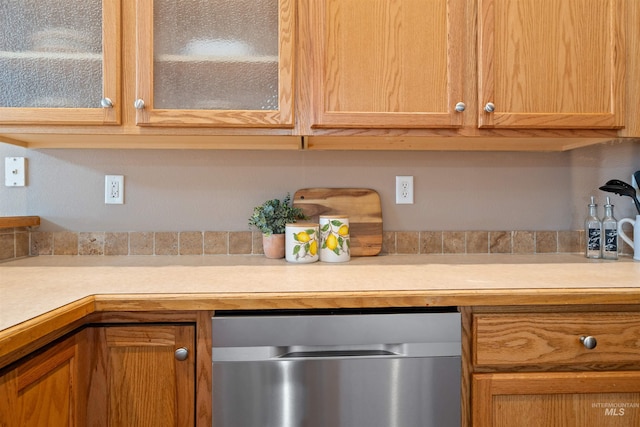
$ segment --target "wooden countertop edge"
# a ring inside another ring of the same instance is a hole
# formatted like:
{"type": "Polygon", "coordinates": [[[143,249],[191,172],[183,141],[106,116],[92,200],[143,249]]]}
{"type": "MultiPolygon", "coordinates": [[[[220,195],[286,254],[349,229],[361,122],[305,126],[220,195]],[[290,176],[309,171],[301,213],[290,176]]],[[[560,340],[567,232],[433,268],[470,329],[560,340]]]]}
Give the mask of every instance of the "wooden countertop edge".
{"type": "Polygon", "coordinates": [[[287,292],[231,293],[171,294],[123,294],[113,295],[103,294],[95,297],[96,311],[143,311],[166,310],[215,310],[246,309],[278,309],[392,307],[467,306],[492,305],[569,305],[592,304],[640,304],[640,288],[595,288],[591,289],[579,288],[549,289],[513,289],[439,290],[331,292],[287,292]]]}
{"type": "Polygon", "coordinates": [[[39,216],[16,216],[12,217],[0,217],[0,229],[6,228],[23,227],[40,226],[41,221],[39,216]]]}
{"type": "Polygon", "coordinates": [[[95,311],[95,296],[88,296],[4,330],[0,332],[0,368],[28,354],[38,348],[81,326],[84,322],[84,318],[95,311]]]}
{"type": "Polygon", "coordinates": [[[555,289],[510,289],[387,291],[329,292],[228,293],[178,294],[109,294],[89,295],[66,305],[4,330],[0,332],[0,369],[42,346],[83,325],[90,314],[97,312],[120,312],[181,310],[185,311],[247,309],[359,308],[452,306],[501,306],[542,305],[640,304],[640,291],[636,288],[555,289]]]}

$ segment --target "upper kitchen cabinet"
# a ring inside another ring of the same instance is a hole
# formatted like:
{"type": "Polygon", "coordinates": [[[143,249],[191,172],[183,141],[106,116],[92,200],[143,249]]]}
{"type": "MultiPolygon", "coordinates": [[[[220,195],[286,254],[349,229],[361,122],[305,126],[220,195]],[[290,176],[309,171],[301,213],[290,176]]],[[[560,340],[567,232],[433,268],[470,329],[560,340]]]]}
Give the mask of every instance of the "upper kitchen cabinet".
{"type": "Polygon", "coordinates": [[[121,116],[120,99],[120,0],[13,0],[0,3],[0,124],[93,124],[97,125],[118,124],[121,116]]]}
{"type": "Polygon", "coordinates": [[[462,126],[462,112],[465,108],[463,96],[463,63],[466,53],[464,40],[465,0],[401,0],[390,2],[386,0],[308,0],[301,2],[300,16],[307,21],[301,27],[301,56],[309,70],[301,72],[302,79],[310,79],[310,109],[312,113],[306,123],[312,128],[443,128],[462,126]]]}
{"type": "Polygon", "coordinates": [[[293,127],[293,95],[295,20],[295,0],[245,0],[233,1],[213,0],[193,2],[170,0],[138,0],[136,16],[136,124],[140,126],[203,127],[260,127],[264,128],[293,127]]]}
{"type": "Polygon", "coordinates": [[[479,90],[479,127],[484,128],[561,128],[574,129],[619,128],[624,125],[625,63],[624,46],[625,35],[624,28],[623,0],[479,0],[478,32],[479,90]]]}
{"type": "Polygon", "coordinates": [[[639,63],[632,49],[640,40],[640,10],[635,1],[617,0],[401,0],[390,2],[379,0],[305,0],[300,2],[297,127],[308,149],[339,149],[549,150],[566,150],[610,140],[618,136],[640,136],[640,127],[625,103],[638,98],[639,63]]]}

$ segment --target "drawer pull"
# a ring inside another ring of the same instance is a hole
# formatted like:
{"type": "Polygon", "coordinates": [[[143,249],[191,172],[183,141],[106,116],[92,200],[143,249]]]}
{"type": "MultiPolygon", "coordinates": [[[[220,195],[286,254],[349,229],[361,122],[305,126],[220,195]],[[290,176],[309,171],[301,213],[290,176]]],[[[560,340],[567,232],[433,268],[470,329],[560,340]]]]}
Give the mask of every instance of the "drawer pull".
{"type": "Polygon", "coordinates": [[[595,337],[591,336],[582,336],[581,335],[580,340],[583,344],[585,348],[590,350],[595,348],[597,345],[597,341],[595,337]]]}

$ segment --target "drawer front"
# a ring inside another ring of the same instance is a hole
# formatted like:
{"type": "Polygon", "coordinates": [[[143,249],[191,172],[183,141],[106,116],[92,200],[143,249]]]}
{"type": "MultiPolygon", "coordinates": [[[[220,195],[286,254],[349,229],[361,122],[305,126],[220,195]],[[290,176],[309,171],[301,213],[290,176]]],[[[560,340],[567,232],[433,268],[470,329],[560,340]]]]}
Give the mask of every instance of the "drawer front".
{"type": "Polygon", "coordinates": [[[478,366],[535,365],[567,365],[601,363],[640,363],[640,314],[631,312],[617,312],[615,313],[603,313],[533,314],[529,313],[515,314],[475,314],[473,320],[474,344],[473,348],[474,364],[478,366]],[[596,344],[594,348],[588,348],[589,344],[593,344],[593,340],[589,339],[583,342],[580,337],[594,337],[596,344]]]}

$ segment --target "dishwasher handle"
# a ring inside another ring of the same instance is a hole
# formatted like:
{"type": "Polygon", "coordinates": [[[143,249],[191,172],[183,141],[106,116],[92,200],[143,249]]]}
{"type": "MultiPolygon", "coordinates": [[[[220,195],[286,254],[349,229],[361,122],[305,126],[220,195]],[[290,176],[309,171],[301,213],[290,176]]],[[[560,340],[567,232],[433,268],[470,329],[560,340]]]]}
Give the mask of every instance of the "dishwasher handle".
{"type": "Polygon", "coordinates": [[[386,350],[323,350],[321,351],[296,351],[283,354],[277,358],[285,358],[290,359],[294,358],[298,359],[317,358],[337,358],[360,357],[389,356],[398,356],[400,354],[386,350]]]}

